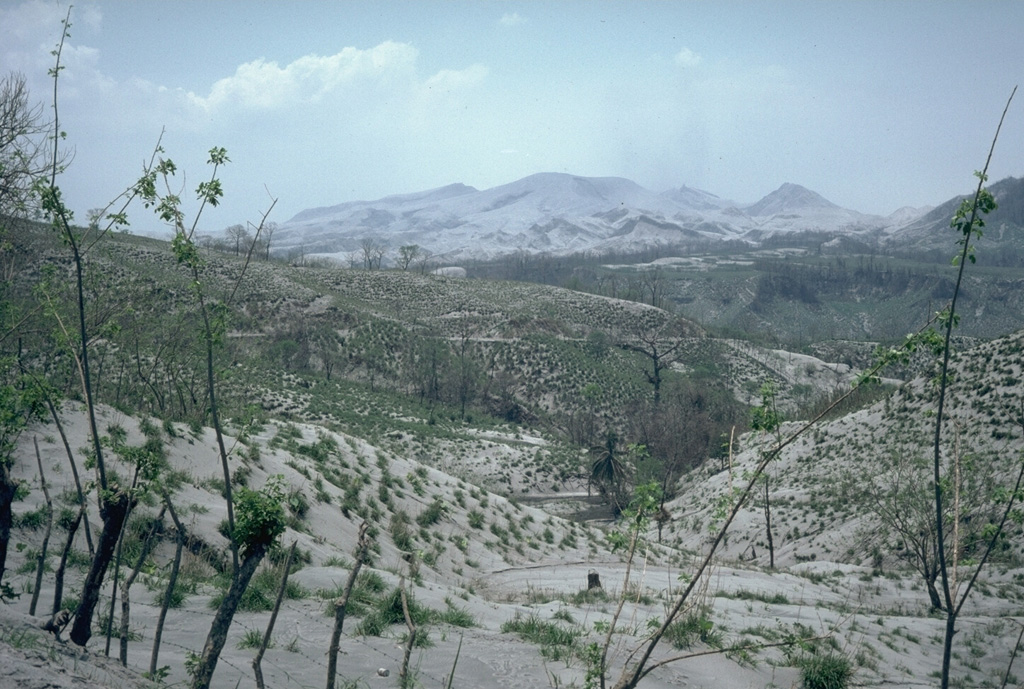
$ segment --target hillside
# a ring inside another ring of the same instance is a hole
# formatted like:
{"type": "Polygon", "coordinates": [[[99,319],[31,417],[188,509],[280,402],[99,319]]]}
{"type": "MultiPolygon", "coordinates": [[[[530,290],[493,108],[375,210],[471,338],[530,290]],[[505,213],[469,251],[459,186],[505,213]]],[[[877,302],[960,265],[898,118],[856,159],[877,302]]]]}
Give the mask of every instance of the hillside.
{"type": "MultiPolygon", "coordinates": [[[[281,545],[296,543],[299,558],[263,669],[269,686],[319,686],[324,680],[333,601],[350,570],[359,524],[371,527],[370,557],[341,642],[340,673],[349,686],[396,686],[406,625],[392,616],[395,589],[405,579],[426,638],[411,656],[420,684],[477,687],[586,686],[593,648],[609,637],[609,682],[657,626],[706,551],[712,527],[769,440],[747,430],[765,381],[773,383],[785,433],[858,377],[870,360],[868,343],[816,342],[813,355],[713,335],[689,319],[633,301],[541,285],[393,271],[294,266],[204,250],[200,284],[221,307],[214,367],[233,490],[260,489],[280,475],[287,526],[281,545]],[[651,523],[632,561],[625,555],[613,507],[618,488],[594,476],[604,450],[670,489],[664,517],[651,523]],[[599,574],[603,589],[587,592],[589,573],[599,574]],[[605,636],[620,601],[623,609],[611,636],[605,636]]],[[[944,627],[912,558],[914,534],[887,531],[882,503],[914,507],[929,485],[919,448],[926,447],[932,398],[929,363],[918,357],[835,413],[789,448],[769,469],[776,568],[767,568],[763,496],[747,505],[653,659],[690,656],[652,672],[640,687],[698,686],[798,686],[817,658],[844,659],[859,686],[901,687],[934,673],[944,627]]],[[[142,449],[157,456],[183,531],[164,516],[132,592],[128,665],[145,671],[178,534],[187,539],[177,605],[169,611],[158,667],[164,683],[183,684],[227,583],[226,488],[206,395],[205,345],[190,281],[164,242],[114,234],[93,245],[86,261],[88,314],[101,437],[119,481],[128,483],[142,449]]],[[[47,657],[56,675],[24,679],[24,687],[66,682],[69,674],[98,684],[127,681],[99,662],[107,593],[88,650],[70,654],[39,629],[55,595],[53,574],[78,502],[69,454],[84,468],[90,456],[88,422],[63,324],[75,322],[68,253],[42,228],[31,227],[14,238],[13,278],[5,295],[19,338],[4,340],[12,378],[23,369],[49,381],[61,428],[48,419],[31,423],[13,447],[11,471],[29,490],[14,504],[15,524],[5,580],[19,596],[0,619],[0,668],[47,657]],[[36,617],[27,619],[47,517],[40,465],[56,511],[36,617]]],[[[1024,443],[1017,421],[1024,394],[1024,334],[1017,332],[958,352],[945,457],[963,460],[962,566],[967,569],[995,515],[1024,443]]],[[[1001,543],[960,620],[954,676],[964,686],[998,685],[1012,660],[1020,609],[1024,536],[1015,525],[1001,543]]],[[[250,600],[236,618],[212,686],[228,688],[251,681],[252,641],[265,626],[283,567],[275,550],[257,573],[250,600]]],[[[123,568],[131,568],[161,507],[155,482],[128,524],[123,568]]],[[[64,602],[73,605],[91,560],[80,533],[71,550],[64,602]]],[[[86,501],[93,538],[102,526],[95,499],[86,501]]],[[[437,196],[461,198],[472,192],[454,188],[437,196]]]]}

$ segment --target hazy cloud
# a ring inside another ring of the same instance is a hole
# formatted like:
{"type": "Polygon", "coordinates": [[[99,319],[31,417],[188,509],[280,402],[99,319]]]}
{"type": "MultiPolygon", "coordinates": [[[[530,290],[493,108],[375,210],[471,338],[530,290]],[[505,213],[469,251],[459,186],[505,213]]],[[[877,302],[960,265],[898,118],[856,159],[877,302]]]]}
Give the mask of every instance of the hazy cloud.
{"type": "Polygon", "coordinates": [[[476,64],[462,70],[445,69],[440,71],[425,81],[424,88],[435,93],[452,91],[475,85],[483,81],[488,73],[487,67],[476,64]]]}
{"type": "Polygon", "coordinates": [[[526,20],[516,12],[511,13],[506,13],[502,15],[500,22],[502,25],[511,27],[523,24],[526,20]]]}
{"type": "Polygon", "coordinates": [[[685,68],[695,67],[702,62],[702,57],[688,48],[683,47],[674,57],[674,60],[676,64],[685,68]]]}

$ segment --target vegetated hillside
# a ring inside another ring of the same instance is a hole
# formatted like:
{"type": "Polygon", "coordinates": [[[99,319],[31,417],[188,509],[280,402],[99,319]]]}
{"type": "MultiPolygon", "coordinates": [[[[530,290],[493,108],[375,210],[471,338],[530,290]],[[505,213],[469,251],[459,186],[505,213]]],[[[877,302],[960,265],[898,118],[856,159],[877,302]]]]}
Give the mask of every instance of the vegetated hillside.
{"type": "MultiPolygon", "coordinates": [[[[621,257],[611,264],[598,261],[563,262],[559,273],[550,270],[550,280],[596,293],[651,301],[652,286],[660,303],[715,332],[800,348],[826,340],[888,341],[902,338],[914,323],[928,318],[945,305],[952,293],[955,276],[948,250],[937,263],[931,256],[914,257],[867,253],[865,246],[831,247],[832,234],[800,237],[776,248],[687,253],[662,252],[633,258],[621,257]]],[[[966,276],[960,297],[965,318],[960,335],[983,338],[999,337],[1024,326],[1024,284],[1019,267],[1003,266],[1000,248],[986,244],[987,236],[978,243],[978,262],[966,276]]]]}
{"type": "MultiPolygon", "coordinates": [[[[721,435],[738,422],[764,380],[774,379],[787,410],[810,405],[856,375],[856,368],[803,358],[799,367],[781,363],[782,355],[708,338],[700,328],[662,309],[628,301],[527,283],[459,279],[401,271],[373,271],[289,266],[281,263],[251,262],[244,271],[242,258],[210,250],[205,254],[204,285],[231,305],[226,313],[224,347],[219,354],[222,405],[230,418],[275,417],[319,422],[365,438],[409,437],[410,452],[431,457],[453,437],[463,439],[465,420],[506,428],[519,424],[550,441],[541,449],[514,444],[505,451],[532,456],[536,465],[528,476],[487,468],[493,489],[516,492],[562,490],[586,480],[578,449],[599,443],[605,430],[615,429],[626,443],[688,445],[686,463],[698,462],[721,446],[721,435]],[[660,362],[666,407],[679,412],[659,427],[678,429],[680,417],[693,427],[689,436],[653,438],[650,423],[652,355],[666,355],[660,362]]],[[[101,398],[123,408],[183,422],[205,423],[205,382],[199,324],[186,278],[163,241],[115,234],[94,245],[89,256],[91,327],[106,334],[95,343],[101,398]]],[[[71,306],[68,259],[43,229],[36,228],[19,236],[21,266],[16,285],[26,304],[40,288],[55,302],[71,306]]],[[[52,349],[52,344],[33,345],[25,339],[25,360],[52,349]]]]}
{"type": "MultiPolygon", "coordinates": [[[[818,425],[785,450],[769,469],[776,565],[784,566],[821,559],[873,567],[880,572],[915,564],[915,539],[924,535],[934,514],[930,479],[936,396],[932,370],[900,385],[893,393],[865,408],[818,425]]],[[[967,481],[955,498],[960,501],[964,563],[974,558],[983,539],[982,526],[991,523],[1001,501],[993,497],[1011,489],[1024,455],[1024,330],[962,350],[952,358],[952,383],[945,410],[943,461],[948,468],[958,462],[967,481]]],[[[674,502],[672,523],[664,529],[665,542],[698,550],[730,485],[745,484],[745,475],[775,439],[750,432],[735,446],[731,464],[727,459],[708,464],[685,477],[686,484],[674,502]]],[[[741,512],[724,551],[732,557],[764,565],[768,561],[763,494],[741,512]]],[[[991,586],[1015,601],[1024,593],[1004,574],[1024,561],[1024,532],[1017,524],[996,551],[1000,562],[990,573],[991,586]]],[[[793,421],[782,428],[783,438],[803,423],[793,421]]]]}
{"type": "MultiPolygon", "coordinates": [[[[264,669],[272,686],[316,686],[323,681],[334,601],[350,569],[356,530],[364,518],[374,530],[371,560],[342,640],[342,674],[351,687],[378,681],[378,667],[398,674],[404,625],[395,613],[396,587],[405,576],[433,650],[413,655],[422,683],[499,687],[582,686],[620,599],[625,609],[610,638],[609,675],[614,675],[643,641],[692,572],[727,487],[729,429],[736,426],[732,476],[738,483],[762,440],[742,433],[748,422],[741,405],[755,403],[764,380],[776,382],[783,407],[795,411],[857,376],[857,367],[715,337],[659,308],[548,287],[392,272],[305,268],[259,263],[250,266],[225,317],[216,370],[227,422],[232,486],[258,486],[281,473],[289,528],[282,543],[298,540],[300,558],[264,669]],[[677,471],[704,464],[682,481],[683,494],[643,542],[628,584],[621,538],[605,536],[612,524],[578,524],[541,511],[558,492],[561,514],[602,502],[587,480],[600,447],[652,470],[634,441],[642,441],[672,488],[677,471]],[[651,360],[642,347],[673,348],[654,405],[651,360]],[[603,590],[586,592],[590,571],[602,578],[603,590]]],[[[716,568],[705,576],[654,659],[731,647],[730,654],[684,660],[653,672],[641,687],[720,686],[723,674],[746,685],[797,684],[819,656],[834,657],[866,684],[896,687],[935,671],[942,621],[928,614],[929,597],[898,538],[862,539],[856,511],[869,502],[862,473],[846,477],[835,463],[854,469],[864,444],[890,442],[889,431],[908,447],[905,465],[865,459],[883,491],[890,466],[919,472],[912,419],[925,418],[926,384],[915,380],[899,395],[829,424],[806,442],[822,449],[814,462],[791,455],[772,469],[769,498],[775,501],[779,572],[764,571],[757,503],[747,509],[716,568]]],[[[211,620],[210,604],[223,594],[225,486],[206,412],[202,348],[188,284],[164,243],[117,235],[94,246],[87,264],[89,314],[104,441],[115,455],[150,442],[171,464],[165,477],[190,539],[179,606],[170,612],[160,663],[169,682],[181,682],[211,620]]],[[[78,503],[60,432],[48,423],[34,425],[18,441],[13,472],[31,489],[17,504],[11,574],[20,613],[29,606],[47,516],[33,440],[58,514],[50,551],[58,549],[78,503]]],[[[67,259],[39,231],[18,239],[14,307],[34,318],[18,350],[22,363],[73,396],[76,381],[58,323],[65,322],[67,259]],[[51,310],[31,313],[33,297],[51,310]]],[[[1019,534],[1012,534],[975,601],[959,621],[964,659],[953,670],[959,680],[997,681],[1010,661],[1016,637],[1003,616],[1020,602],[1019,534]]],[[[986,344],[981,356],[962,355],[959,396],[976,412],[957,414],[968,448],[976,414],[990,420],[988,435],[1015,451],[1021,437],[1003,413],[1020,399],[1020,336],[986,344]]],[[[128,662],[146,668],[159,595],[166,585],[176,532],[165,517],[156,549],[133,588],[128,662]]],[[[214,685],[227,688],[249,681],[249,661],[282,572],[266,564],[232,630],[214,685]]],[[[1005,470],[984,470],[1002,457],[979,441],[971,447],[970,520],[964,522],[965,558],[978,551],[975,530],[990,522],[986,497],[1005,470]]],[[[242,261],[210,251],[202,278],[208,290],[227,301],[242,261]]],[[[127,534],[125,568],[132,566],[160,505],[144,499],[127,534]]],[[[72,453],[85,462],[88,431],[78,402],[60,410],[72,453]]],[[[15,647],[48,648],[42,631],[0,619],[0,640],[15,647]]],[[[79,537],[65,595],[73,599],[89,558],[79,537]]],[[[54,580],[44,571],[40,604],[47,613],[54,580]]],[[[99,525],[93,499],[88,506],[94,534],[99,525]]],[[[78,662],[54,650],[54,664],[78,662]]]]}
{"type": "MultiPolygon", "coordinates": [[[[289,527],[282,543],[298,542],[298,558],[262,670],[270,686],[317,686],[324,680],[333,601],[348,574],[357,526],[365,518],[374,530],[370,560],[359,580],[342,643],[341,677],[353,687],[378,682],[377,668],[398,674],[404,623],[390,614],[390,596],[404,573],[427,650],[415,650],[412,660],[420,681],[443,681],[454,672],[454,686],[584,686],[586,644],[601,642],[622,587],[625,564],[599,529],[565,520],[487,491],[458,476],[469,466],[491,460],[489,449],[469,439],[454,440],[445,471],[353,436],[311,424],[271,421],[228,431],[233,483],[258,487],[271,475],[283,474],[289,527]],[[599,574],[605,589],[587,592],[587,572],[599,574]]],[[[796,685],[810,658],[837,648],[861,684],[897,688],[934,670],[941,620],[927,614],[927,597],[917,575],[904,569],[900,548],[870,521],[870,507],[843,488],[865,479],[862,468],[887,486],[880,453],[860,455],[868,445],[891,442],[886,433],[907,433],[905,446],[917,447],[908,426],[924,426],[923,381],[914,381],[885,403],[825,425],[771,470],[779,571],[765,571],[759,505],[750,505],[731,534],[722,559],[655,658],[741,645],[745,652],[682,660],[653,673],[641,687],[719,686],[723,673],[756,687],[773,681],[796,685]],[[828,637],[801,647],[761,648],[786,638],[828,637]]],[[[228,556],[222,530],[225,511],[213,433],[208,429],[138,418],[103,407],[100,426],[105,437],[122,434],[128,447],[156,439],[170,464],[174,496],[188,539],[175,606],[169,611],[159,661],[165,683],[186,682],[189,652],[196,652],[211,618],[210,605],[221,595],[228,556]]],[[[71,657],[37,628],[43,619],[26,617],[46,515],[32,438],[38,441],[43,472],[60,515],[49,548],[62,542],[75,498],[64,449],[52,425],[40,425],[20,440],[14,472],[28,481],[30,493],[16,505],[15,540],[27,547],[13,555],[10,581],[22,595],[0,619],[0,663],[30,687],[61,686],[60,668],[98,686],[131,681],[93,658],[102,653],[102,617],[91,653],[71,657]],[[47,664],[28,672],[19,654],[44,654],[47,664]]],[[[613,671],[649,632],[649,621],[660,618],[701,551],[729,470],[717,467],[688,477],[685,493],[671,504],[662,537],[652,530],[631,582],[610,658],[613,671]]],[[[997,681],[1007,667],[1016,633],[1003,616],[1020,608],[1020,537],[1015,535],[1000,552],[960,625],[965,655],[953,674],[963,681],[997,681]]],[[[958,423],[1000,422],[975,450],[997,449],[1005,459],[1021,448],[1021,436],[1001,422],[1021,401],[1023,335],[986,345],[959,358],[958,423]]],[[[250,681],[254,639],[264,631],[281,573],[280,554],[262,568],[232,630],[213,686],[232,687],[250,681]]],[[[132,590],[128,660],[135,669],[147,667],[158,609],[174,548],[175,530],[166,523],[157,547],[132,590]]],[[[158,506],[143,503],[134,516],[126,546],[126,568],[131,566],[158,506]]],[[[64,426],[71,447],[87,445],[87,425],[79,404],[64,409],[64,426]]],[[[740,440],[731,475],[737,484],[761,441],[751,434],[740,440]]],[[[66,587],[72,597],[89,561],[80,537],[66,587]]],[[[46,612],[52,597],[51,574],[44,574],[39,605],[46,612]]],[[[538,439],[521,436],[508,440],[539,445],[538,439]]]]}
{"type": "MultiPolygon", "coordinates": [[[[997,207],[985,220],[984,237],[981,243],[994,249],[995,262],[1000,265],[1018,265],[1024,248],[1024,178],[1010,177],[991,184],[987,187],[997,201],[997,207]]],[[[965,197],[961,196],[946,201],[927,213],[889,231],[887,241],[890,246],[898,249],[937,252],[947,251],[950,219],[965,197]]]]}

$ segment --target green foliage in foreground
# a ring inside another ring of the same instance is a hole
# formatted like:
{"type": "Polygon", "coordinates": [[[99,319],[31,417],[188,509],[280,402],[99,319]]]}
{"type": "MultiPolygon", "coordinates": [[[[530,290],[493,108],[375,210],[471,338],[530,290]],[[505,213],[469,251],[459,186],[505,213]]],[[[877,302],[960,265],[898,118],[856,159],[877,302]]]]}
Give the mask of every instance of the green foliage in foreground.
{"type": "Polygon", "coordinates": [[[235,538],[244,553],[259,547],[270,547],[283,532],[286,524],[284,501],[283,476],[270,478],[261,491],[255,491],[242,487],[235,494],[236,511],[235,538]]]}

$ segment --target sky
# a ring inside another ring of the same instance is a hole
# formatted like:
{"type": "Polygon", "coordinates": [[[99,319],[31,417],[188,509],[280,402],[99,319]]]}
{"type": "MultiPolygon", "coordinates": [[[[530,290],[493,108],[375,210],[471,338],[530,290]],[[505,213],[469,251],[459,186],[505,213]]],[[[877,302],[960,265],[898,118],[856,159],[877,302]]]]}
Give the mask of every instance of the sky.
{"type": "MultiPolygon", "coordinates": [[[[282,223],[304,209],[464,183],[485,190],[541,171],[628,178],[655,192],[685,185],[743,203],[752,203],[788,181],[808,187],[842,207],[885,215],[903,206],[934,205],[974,188],[972,172],[982,167],[1001,112],[1013,87],[1024,79],[1024,1],[805,2],[559,1],[274,2],[231,0],[99,1],[74,4],[59,86],[59,121],[75,157],[59,184],[77,219],[104,205],[136,180],[158,141],[179,169],[177,184],[186,198],[209,174],[207,150],[224,146],[231,161],[219,174],[226,194],[219,208],[204,212],[199,227],[211,234],[235,223],[256,222],[276,197],[271,219],[282,223]]],[[[0,73],[22,72],[39,102],[52,103],[51,52],[59,39],[66,2],[0,1],[0,73]]],[[[1011,107],[990,170],[991,180],[1024,175],[1024,96],[1021,92],[1011,107]]],[[[138,206],[129,213],[135,232],[152,234],[161,224],[138,206]]]]}

